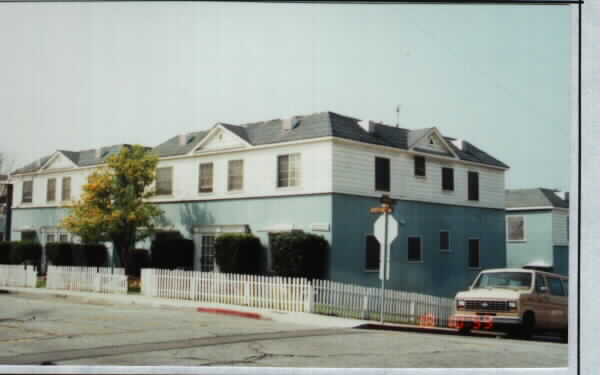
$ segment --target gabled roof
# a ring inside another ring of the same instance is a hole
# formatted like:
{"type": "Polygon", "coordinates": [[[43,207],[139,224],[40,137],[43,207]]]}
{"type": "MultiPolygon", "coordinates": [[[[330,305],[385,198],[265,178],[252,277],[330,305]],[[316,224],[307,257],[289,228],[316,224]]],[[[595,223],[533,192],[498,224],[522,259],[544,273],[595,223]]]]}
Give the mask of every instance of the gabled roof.
{"type": "MultiPolygon", "coordinates": [[[[57,150],[79,167],[87,166],[91,166],[104,163],[108,157],[120,151],[122,147],[128,146],[130,145],[124,144],[101,147],[99,157],[97,154],[97,149],[91,149],[79,151],[73,151],[57,150]]],[[[25,173],[34,172],[40,170],[56,153],[52,154],[39,159],[21,168],[16,169],[13,173],[25,173]]]]}
{"type": "MultiPolygon", "coordinates": [[[[381,123],[370,123],[368,132],[360,125],[359,119],[332,112],[320,112],[296,117],[293,126],[289,126],[290,121],[285,119],[278,119],[234,125],[234,124],[219,123],[215,125],[231,132],[244,141],[253,146],[263,145],[325,137],[336,137],[364,143],[391,147],[408,151],[412,145],[424,136],[433,131],[440,132],[434,128],[428,128],[411,130],[392,126],[381,123]]],[[[187,133],[184,142],[180,142],[181,136],[175,136],[151,149],[161,157],[184,155],[193,151],[203,139],[209,135],[210,130],[187,133]]],[[[442,137],[460,160],[475,162],[502,168],[509,168],[505,164],[471,144],[467,142],[463,142],[462,150],[452,144],[453,138],[442,137]]],[[[108,156],[118,151],[124,145],[115,145],[102,148],[102,155],[96,159],[96,149],[77,151],[60,151],[78,166],[88,166],[103,163],[108,156]]],[[[48,161],[50,155],[15,171],[15,173],[23,173],[37,171],[41,165],[48,161]]]]}
{"type": "Polygon", "coordinates": [[[555,194],[558,191],[544,188],[533,188],[531,189],[511,189],[505,191],[505,202],[506,208],[519,208],[542,207],[546,207],[569,208],[569,201],[561,198],[555,194]]]}

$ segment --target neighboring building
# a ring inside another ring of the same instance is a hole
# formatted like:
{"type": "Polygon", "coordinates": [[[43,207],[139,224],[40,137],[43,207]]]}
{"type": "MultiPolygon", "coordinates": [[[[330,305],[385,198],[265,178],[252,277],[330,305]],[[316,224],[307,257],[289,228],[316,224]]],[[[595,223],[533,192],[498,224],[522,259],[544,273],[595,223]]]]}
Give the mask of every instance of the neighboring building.
{"type": "MultiPolygon", "coordinates": [[[[324,236],[331,244],[327,278],[339,281],[372,286],[378,286],[378,243],[372,236],[375,217],[368,209],[378,205],[381,194],[397,199],[393,215],[400,224],[399,235],[392,244],[390,288],[449,296],[468,285],[480,269],[506,266],[504,211],[504,176],[507,166],[468,142],[443,136],[437,128],[410,130],[356,119],[330,112],[309,115],[240,125],[216,124],[210,130],[175,136],[154,148],[160,157],[157,173],[157,195],[152,198],[165,212],[164,228],[171,228],[194,240],[196,248],[195,269],[210,270],[214,269],[214,239],[219,233],[248,231],[258,236],[265,246],[269,248],[269,233],[299,229],[324,236]]],[[[67,211],[60,207],[61,201],[77,198],[87,175],[122,144],[108,149],[74,152],[60,151],[15,172],[13,231],[22,236],[36,236],[44,241],[70,235],[57,229],[57,224],[67,211]]]]}
{"type": "Polygon", "coordinates": [[[534,189],[528,189],[506,190],[506,197],[507,267],[513,267],[534,266],[552,272],[568,275],[569,204],[569,193],[543,188],[534,189]]]}

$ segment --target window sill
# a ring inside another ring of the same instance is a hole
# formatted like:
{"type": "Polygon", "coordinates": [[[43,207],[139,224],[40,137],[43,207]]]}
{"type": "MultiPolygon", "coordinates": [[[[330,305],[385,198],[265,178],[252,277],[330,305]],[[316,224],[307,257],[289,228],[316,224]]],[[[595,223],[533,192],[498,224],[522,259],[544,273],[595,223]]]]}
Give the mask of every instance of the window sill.
{"type": "Polygon", "coordinates": [[[442,188],[442,193],[447,194],[454,194],[455,192],[455,190],[443,189],[442,188]]]}
{"type": "Polygon", "coordinates": [[[423,176],[415,175],[413,176],[418,180],[425,180],[423,181],[427,180],[427,176],[423,176]]]}
{"type": "Polygon", "coordinates": [[[407,263],[412,264],[421,264],[425,262],[422,260],[420,261],[407,261],[407,263]]]}
{"type": "Polygon", "coordinates": [[[368,273],[378,273],[380,272],[379,269],[375,270],[376,269],[364,269],[363,272],[368,273]]]}
{"type": "Polygon", "coordinates": [[[299,191],[303,190],[303,186],[301,185],[297,186],[285,186],[281,187],[277,186],[276,189],[278,191],[299,191]]]}
{"type": "Polygon", "coordinates": [[[528,241],[526,240],[507,240],[508,243],[525,243],[528,241]]]}
{"type": "Polygon", "coordinates": [[[440,254],[441,253],[449,254],[452,253],[452,250],[440,250],[440,254]]]}
{"type": "Polygon", "coordinates": [[[239,194],[243,194],[244,192],[244,190],[242,189],[238,190],[229,190],[225,193],[228,194],[234,195],[239,194]]]}

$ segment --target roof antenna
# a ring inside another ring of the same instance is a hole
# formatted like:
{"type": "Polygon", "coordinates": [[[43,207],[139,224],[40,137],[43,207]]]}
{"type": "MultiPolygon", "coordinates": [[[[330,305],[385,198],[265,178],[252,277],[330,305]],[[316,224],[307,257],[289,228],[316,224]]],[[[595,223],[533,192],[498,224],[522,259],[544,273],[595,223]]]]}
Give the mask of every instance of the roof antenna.
{"type": "Polygon", "coordinates": [[[396,125],[397,129],[399,126],[399,118],[400,108],[400,104],[398,104],[396,108],[396,119],[397,117],[396,125]]]}

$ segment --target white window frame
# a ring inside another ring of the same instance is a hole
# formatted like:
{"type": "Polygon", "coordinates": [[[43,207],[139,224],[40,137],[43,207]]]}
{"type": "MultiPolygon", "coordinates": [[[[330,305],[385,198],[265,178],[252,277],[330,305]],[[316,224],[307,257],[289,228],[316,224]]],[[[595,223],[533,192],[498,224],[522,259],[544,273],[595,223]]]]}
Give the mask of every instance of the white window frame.
{"type": "Polygon", "coordinates": [[[155,189],[155,195],[158,196],[173,196],[174,184],[174,167],[172,166],[165,166],[163,167],[158,167],[157,170],[157,175],[155,183],[156,188],[155,189]],[[158,178],[158,170],[160,170],[161,169],[169,169],[170,171],[170,192],[168,193],[159,193],[158,188],[159,183],[158,178]]]}
{"type": "Polygon", "coordinates": [[[292,153],[288,153],[280,154],[276,155],[276,188],[279,189],[300,188],[302,185],[302,154],[299,152],[292,153]],[[280,157],[284,156],[288,157],[287,185],[280,186],[280,170],[279,163],[280,157]],[[292,156],[297,157],[294,167],[295,167],[295,172],[294,176],[295,184],[293,185],[290,184],[290,177],[292,174],[291,166],[293,165],[290,162],[292,156]]]}
{"type": "Polygon", "coordinates": [[[52,202],[56,202],[57,185],[57,181],[56,177],[51,177],[46,180],[46,202],[48,203],[52,202]],[[50,183],[50,181],[54,181],[54,186],[53,199],[48,199],[50,183]]]}
{"type": "Polygon", "coordinates": [[[63,176],[61,179],[61,200],[62,202],[69,201],[71,200],[72,192],[71,187],[72,189],[72,177],[70,176],[63,176]],[[65,191],[65,186],[68,186],[68,196],[66,196],[65,191]],[[65,184],[65,180],[68,181],[68,184],[65,184]]]}
{"type": "Polygon", "coordinates": [[[231,159],[227,161],[227,192],[241,192],[244,190],[245,164],[244,159],[231,159]],[[237,188],[232,188],[231,178],[237,176],[232,176],[231,174],[232,170],[231,163],[237,161],[241,162],[241,187],[237,188]]]}
{"type": "Polygon", "coordinates": [[[469,237],[467,240],[467,268],[471,270],[480,270],[482,269],[481,254],[481,239],[478,237],[469,237]],[[471,267],[470,264],[470,241],[472,240],[477,240],[478,242],[478,266],[476,267],[471,267]]]}
{"type": "Polygon", "coordinates": [[[202,162],[198,164],[198,192],[199,194],[204,195],[211,194],[215,192],[215,183],[214,185],[215,179],[215,163],[212,161],[208,162],[202,162]],[[210,192],[206,191],[201,191],[202,185],[202,179],[203,177],[201,171],[201,167],[204,165],[211,165],[211,190],[210,192]]]}
{"type": "Polygon", "coordinates": [[[423,243],[423,239],[421,235],[408,235],[407,238],[407,263],[413,264],[424,263],[423,243]],[[420,258],[417,262],[417,260],[410,260],[408,257],[408,250],[409,252],[408,245],[408,240],[411,238],[419,238],[420,250],[420,258]]]}
{"type": "Polygon", "coordinates": [[[452,252],[450,244],[451,242],[450,231],[446,229],[441,229],[439,232],[440,236],[442,232],[444,232],[448,233],[448,249],[442,249],[441,246],[441,238],[437,237],[440,241],[440,247],[439,249],[441,253],[450,253],[452,252]]]}
{"type": "Polygon", "coordinates": [[[24,204],[31,204],[33,203],[34,187],[34,180],[32,179],[28,180],[23,181],[21,187],[22,187],[21,196],[21,203],[24,204]],[[31,190],[30,199],[29,201],[25,201],[25,184],[27,183],[31,183],[31,190]]]}
{"type": "Polygon", "coordinates": [[[506,237],[506,241],[510,243],[522,243],[527,242],[527,234],[526,227],[527,229],[526,216],[521,214],[519,215],[506,215],[505,218],[506,237]],[[510,239],[509,220],[510,217],[522,217],[523,221],[523,239],[520,239],[516,240],[510,239]]]}

